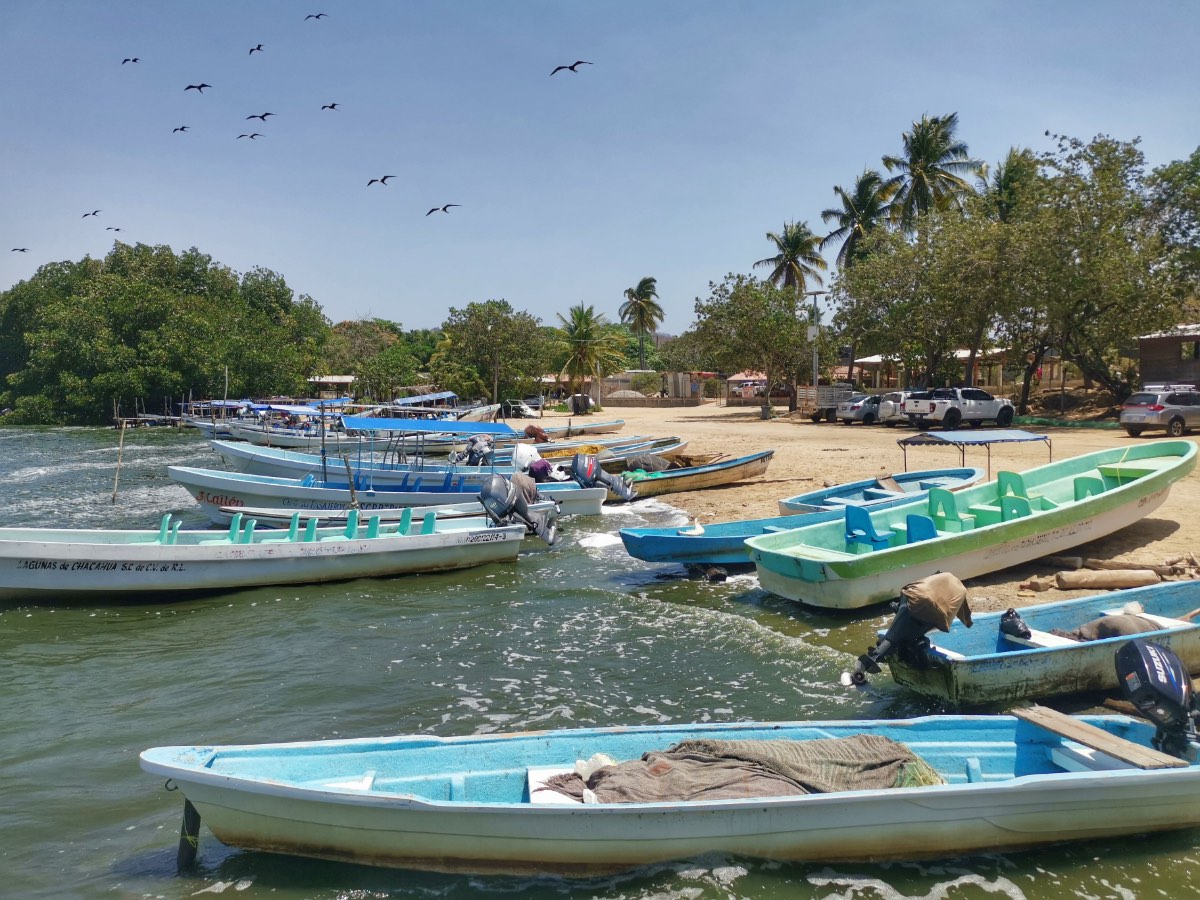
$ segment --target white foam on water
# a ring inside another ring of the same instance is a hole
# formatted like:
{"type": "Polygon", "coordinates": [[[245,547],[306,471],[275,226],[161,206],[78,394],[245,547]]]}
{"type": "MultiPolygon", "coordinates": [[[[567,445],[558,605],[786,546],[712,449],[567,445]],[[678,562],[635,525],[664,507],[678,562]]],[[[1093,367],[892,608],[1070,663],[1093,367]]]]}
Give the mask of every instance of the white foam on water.
{"type": "Polygon", "coordinates": [[[848,875],[831,875],[827,877],[809,875],[807,879],[812,885],[822,887],[837,886],[847,888],[843,893],[830,893],[822,900],[855,900],[870,890],[882,900],[948,900],[952,890],[967,885],[973,885],[986,892],[1006,896],[1013,900],[1026,900],[1026,896],[1016,884],[1002,876],[997,876],[993,881],[976,874],[967,874],[951,881],[940,882],[932,886],[927,893],[920,895],[905,894],[880,879],[848,875]]]}
{"type": "Polygon", "coordinates": [[[594,549],[609,547],[620,544],[621,540],[618,535],[605,533],[598,533],[585,536],[579,539],[578,545],[585,548],[594,549]]]}

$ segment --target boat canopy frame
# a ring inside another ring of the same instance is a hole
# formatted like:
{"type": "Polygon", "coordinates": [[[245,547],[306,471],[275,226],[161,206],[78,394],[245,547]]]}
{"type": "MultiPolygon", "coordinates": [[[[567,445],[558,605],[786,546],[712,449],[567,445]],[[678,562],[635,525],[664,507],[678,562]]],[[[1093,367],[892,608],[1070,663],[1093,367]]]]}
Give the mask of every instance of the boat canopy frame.
{"type": "Polygon", "coordinates": [[[991,445],[997,443],[1041,441],[1047,445],[1048,453],[1048,461],[1052,463],[1052,441],[1049,435],[1036,433],[1018,429],[993,429],[965,432],[923,432],[897,441],[904,454],[904,471],[907,471],[907,450],[909,446],[948,445],[958,447],[963,468],[965,465],[965,455],[967,446],[985,446],[987,453],[987,478],[991,480],[991,445]]]}

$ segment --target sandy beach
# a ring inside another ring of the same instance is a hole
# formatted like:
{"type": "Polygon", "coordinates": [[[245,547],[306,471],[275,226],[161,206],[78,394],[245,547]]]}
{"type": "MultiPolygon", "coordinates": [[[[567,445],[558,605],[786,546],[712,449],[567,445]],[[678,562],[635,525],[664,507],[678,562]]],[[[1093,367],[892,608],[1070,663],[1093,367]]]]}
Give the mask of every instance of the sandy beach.
{"type": "MultiPolygon", "coordinates": [[[[757,407],[725,407],[714,403],[699,407],[649,409],[613,407],[592,415],[591,420],[625,419],[623,434],[676,435],[687,440],[689,451],[737,456],[769,448],[776,451],[766,477],[723,488],[675,494],[662,498],[703,522],[776,515],[778,499],[833,484],[903,471],[905,459],[897,440],[914,433],[912,428],[813,423],[798,414],[762,421],[757,407]]],[[[1166,502],[1149,517],[1102,540],[1086,544],[1070,553],[1086,557],[1129,560],[1153,564],[1200,549],[1200,473],[1199,469],[1174,486],[1166,502]]],[[[1018,585],[1033,575],[1051,573],[1056,569],[1033,563],[967,581],[972,609],[983,610],[1045,602],[1089,593],[1052,590],[1041,593],[1018,591],[1018,585]]],[[[1163,439],[1162,434],[1134,439],[1117,429],[1031,427],[1026,430],[1049,435],[1054,460],[1138,441],[1163,439]]],[[[1048,462],[1049,456],[1045,442],[993,445],[991,452],[992,473],[1001,468],[1018,471],[1048,462]]],[[[952,447],[915,447],[908,449],[908,468],[923,469],[961,465],[959,451],[952,447]]],[[[967,448],[965,465],[987,467],[987,454],[984,448],[967,448]]],[[[560,424],[566,414],[546,413],[545,423],[560,424]]]]}

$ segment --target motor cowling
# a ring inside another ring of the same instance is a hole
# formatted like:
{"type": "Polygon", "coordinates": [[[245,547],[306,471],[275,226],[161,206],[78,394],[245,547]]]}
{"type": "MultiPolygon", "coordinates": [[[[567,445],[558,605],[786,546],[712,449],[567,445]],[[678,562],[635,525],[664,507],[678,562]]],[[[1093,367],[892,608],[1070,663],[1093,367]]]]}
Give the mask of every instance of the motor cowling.
{"type": "Polygon", "coordinates": [[[1181,758],[1195,758],[1197,748],[1197,720],[1200,716],[1190,675],[1176,654],[1167,647],[1144,639],[1135,639],[1125,644],[1117,651],[1115,661],[1118,680],[1126,697],[1157,728],[1152,744],[1162,752],[1181,758]]]}
{"type": "Polygon", "coordinates": [[[543,539],[548,545],[553,546],[559,539],[557,528],[558,510],[557,505],[548,510],[535,512],[531,510],[525,492],[530,489],[535,500],[539,497],[532,479],[518,473],[509,480],[498,474],[491,476],[482,483],[478,499],[490,520],[499,526],[517,523],[524,524],[529,532],[543,539]],[[528,481],[530,487],[523,491],[519,478],[528,481]]]}
{"type": "Polygon", "coordinates": [[[494,445],[490,436],[484,435],[474,435],[468,440],[464,451],[458,455],[457,461],[469,466],[485,466],[494,464],[494,445]]]}
{"type": "Polygon", "coordinates": [[[527,444],[518,443],[513,449],[512,458],[512,463],[515,469],[519,471],[524,471],[528,469],[530,465],[541,457],[537,450],[531,446],[527,444]]]}
{"type": "Polygon", "coordinates": [[[631,483],[620,477],[604,471],[596,457],[592,455],[577,454],[573,457],[570,469],[573,478],[583,488],[603,486],[622,500],[629,501],[636,498],[637,492],[631,483]]]}

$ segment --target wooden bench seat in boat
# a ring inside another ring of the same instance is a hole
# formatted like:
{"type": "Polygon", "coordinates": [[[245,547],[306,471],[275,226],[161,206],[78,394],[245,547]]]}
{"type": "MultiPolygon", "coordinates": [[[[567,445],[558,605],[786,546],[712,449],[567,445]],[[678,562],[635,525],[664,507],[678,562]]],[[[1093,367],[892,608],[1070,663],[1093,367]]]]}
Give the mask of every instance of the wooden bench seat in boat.
{"type": "Polygon", "coordinates": [[[1031,707],[1012,709],[1012,715],[1026,723],[1097,751],[1123,763],[1142,769],[1182,768],[1189,766],[1188,762],[1118,736],[1098,727],[1044,706],[1035,705],[1031,707]]]}
{"type": "Polygon", "coordinates": [[[578,805],[581,802],[545,786],[548,779],[556,775],[569,774],[574,771],[574,767],[549,766],[527,767],[526,780],[528,802],[532,804],[556,805],[561,804],[578,805]]]}
{"type": "Polygon", "coordinates": [[[1003,637],[1011,642],[1025,647],[1039,649],[1075,646],[1081,642],[1042,631],[1031,629],[1030,637],[1026,638],[1004,633],[1003,637]]]}

